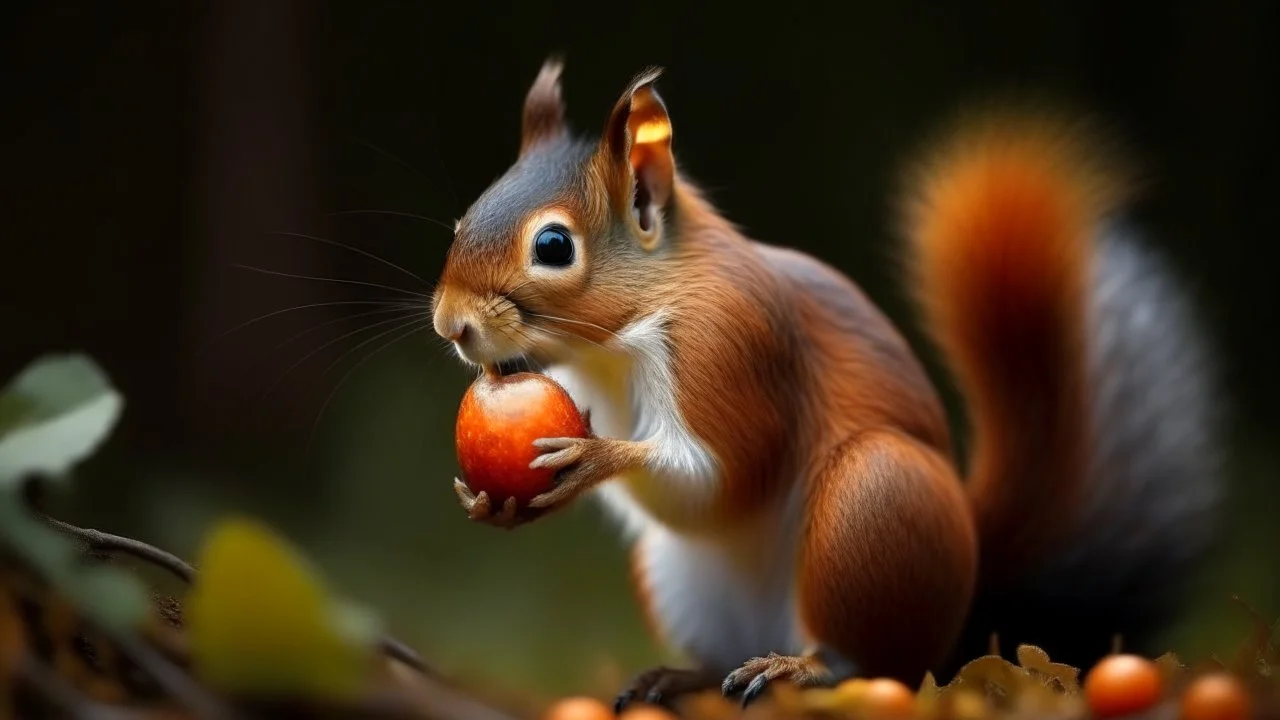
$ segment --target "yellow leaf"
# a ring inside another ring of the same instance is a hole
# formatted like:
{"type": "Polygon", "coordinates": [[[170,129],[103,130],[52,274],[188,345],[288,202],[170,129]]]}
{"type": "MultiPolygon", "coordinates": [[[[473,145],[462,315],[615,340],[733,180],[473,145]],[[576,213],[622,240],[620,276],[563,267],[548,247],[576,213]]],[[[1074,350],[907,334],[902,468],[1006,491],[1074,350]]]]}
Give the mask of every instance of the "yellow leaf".
{"type": "Polygon", "coordinates": [[[986,696],[988,700],[998,705],[1008,703],[1025,686],[1029,679],[1028,671],[998,656],[986,655],[970,661],[960,669],[948,687],[953,689],[962,688],[975,690],[986,696]]]}
{"type": "Polygon", "coordinates": [[[266,527],[246,519],[231,519],[218,524],[207,538],[197,565],[200,571],[188,599],[185,613],[193,667],[202,680],[228,693],[243,695],[303,695],[343,699],[359,692],[371,669],[372,643],[351,637],[344,624],[336,620],[336,604],[302,557],[266,527]]]}
{"type": "Polygon", "coordinates": [[[931,671],[927,671],[925,674],[921,684],[917,691],[917,697],[921,699],[931,699],[935,698],[939,695],[940,690],[935,677],[931,671]]]}
{"type": "Polygon", "coordinates": [[[1168,652],[1155,659],[1154,662],[1163,680],[1163,684],[1169,688],[1181,688],[1189,671],[1188,667],[1184,665],[1179,657],[1174,652],[1168,652]]]}
{"type": "Polygon", "coordinates": [[[1034,645],[1024,644],[1017,648],[1018,663],[1021,667],[1038,675],[1050,686],[1068,693],[1074,693],[1079,691],[1079,670],[1066,664],[1052,662],[1044,650],[1034,645]]]}
{"type": "Polygon", "coordinates": [[[976,690],[968,688],[959,688],[947,694],[941,702],[942,716],[954,720],[982,720],[991,716],[990,709],[984,695],[976,690]]]}

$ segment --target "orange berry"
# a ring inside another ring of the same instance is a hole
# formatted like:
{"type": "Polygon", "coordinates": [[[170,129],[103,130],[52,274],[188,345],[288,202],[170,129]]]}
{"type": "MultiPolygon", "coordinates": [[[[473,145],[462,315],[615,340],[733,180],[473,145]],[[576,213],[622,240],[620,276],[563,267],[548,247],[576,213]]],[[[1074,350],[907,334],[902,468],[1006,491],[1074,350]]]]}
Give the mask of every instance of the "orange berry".
{"type": "Polygon", "coordinates": [[[854,678],[840,683],[833,692],[847,704],[870,711],[877,717],[908,717],[914,713],[916,704],[915,694],[903,684],[895,680],[887,678],[854,678]]]}
{"type": "Polygon", "coordinates": [[[860,705],[872,711],[875,717],[909,717],[914,714],[916,703],[915,694],[903,684],[895,680],[887,678],[870,679],[859,692],[858,696],[860,705]]]}
{"type": "Polygon", "coordinates": [[[553,379],[541,374],[523,373],[500,377],[485,373],[471,385],[464,396],[456,420],[456,448],[463,480],[474,493],[487,492],[496,511],[508,497],[514,497],[521,505],[554,486],[555,470],[546,468],[530,469],[529,464],[543,452],[532,444],[541,438],[584,437],[588,436],[588,427],[568,393],[553,379]]]}
{"type": "Polygon", "coordinates": [[[648,705],[638,705],[627,708],[619,717],[619,720],[677,720],[677,717],[670,712],[660,707],[648,705]]]}
{"type": "Polygon", "coordinates": [[[1084,684],[1085,698],[1091,710],[1099,717],[1114,717],[1134,713],[1151,707],[1159,700],[1163,691],[1162,679],[1158,668],[1154,662],[1136,655],[1126,654],[1115,654],[1102,659],[1086,676],[1084,684]]]}
{"type": "Polygon", "coordinates": [[[611,708],[601,701],[590,697],[577,696],[573,697],[562,698],[551,705],[543,714],[543,720],[614,720],[615,716],[611,708]]]}
{"type": "Polygon", "coordinates": [[[1238,678],[1226,672],[1219,671],[1204,675],[1194,680],[1183,693],[1180,719],[1185,720],[1244,720],[1251,716],[1252,705],[1248,690],[1238,678]]]}

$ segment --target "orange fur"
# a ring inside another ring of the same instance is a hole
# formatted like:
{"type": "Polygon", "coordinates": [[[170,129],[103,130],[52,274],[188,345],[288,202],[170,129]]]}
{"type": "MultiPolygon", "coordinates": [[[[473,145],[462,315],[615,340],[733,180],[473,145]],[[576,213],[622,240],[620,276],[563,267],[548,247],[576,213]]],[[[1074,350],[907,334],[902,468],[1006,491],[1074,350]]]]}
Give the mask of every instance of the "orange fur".
{"type": "Polygon", "coordinates": [[[720,503],[706,509],[696,527],[679,527],[681,531],[700,533],[743,522],[776,502],[780,493],[801,479],[824,450],[859,432],[884,427],[898,428],[947,453],[950,448],[942,403],[906,342],[883,314],[846,277],[808,256],[750,241],[711,208],[687,179],[678,181],[673,221],[681,246],[645,295],[653,308],[660,303],[677,309],[669,331],[679,407],[685,420],[720,463],[720,503]],[[780,383],[779,378],[795,378],[803,387],[780,383]],[[725,422],[735,416],[749,418],[749,422],[725,422]],[[815,285],[831,295],[814,296],[815,285]]]}
{"type": "Polygon", "coordinates": [[[1116,201],[1118,187],[1109,175],[1081,162],[1094,157],[1076,131],[1039,120],[997,117],[963,128],[914,175],[905,221],[917,294],[930,327],[951,366],[967,402],[976,437],[969,485],[984,552],[984,573],[993,578],[1016,573],[1029,558],[1037,556],[1072,519],[1070,510],[1080,500],[1088,450],[1085,307],[1092,262],[1092,237],[1101,215],[1116,201]]]}
{"type": "Polygon", "coordinates": [[[799,589],[801,618],[810,636],[827,648],[859,662],[861,671],[869,676],[888,676],[913,684],[948,652],[961,631],[975,587],[977,544],[972,520],[950,458],[898,431],[871,431],[855,437],[834,450],[815,476],[806,509],[806,525],[800,551],[799,589]]]}

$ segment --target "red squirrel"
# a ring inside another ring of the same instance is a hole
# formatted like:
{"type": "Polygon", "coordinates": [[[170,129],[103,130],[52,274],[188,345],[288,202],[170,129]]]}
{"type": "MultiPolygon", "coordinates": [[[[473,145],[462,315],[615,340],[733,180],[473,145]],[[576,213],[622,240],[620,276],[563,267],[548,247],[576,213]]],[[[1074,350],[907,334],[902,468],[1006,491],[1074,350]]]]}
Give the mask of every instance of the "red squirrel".
{"type": "MultiPolygon", "coordinates": [[[[1154,638],[1168,620],[1175,588],[1211,546],[1220,490],[1216,393],[1207,341],[1173,273],[1117,219],[1131,185],[1083,130],[1050,117],[1008,112],[973,116],[937,140],[908,174],[899,214],[910,289],[965,402],[973,442],[967,464],[957,457],[943,402],[920,359],[886,316],[847,276],[807,254],[750,239],[712,206],[674,160],[672,120],[655,87],[660,69],[641,72],[617,100],[598,139],[582,138],[568,129],[560,84],[563,63],[552,57],[526,94],[518,159],[459,220],[433,300],[434,328],[465,362],[490,368],[527,360],[561,383],[591,420],[591,437],[539,439],[535,465],[557,469],[557,486],[530,504],[548,513],[590,493],[617,516],[631,541],[635,594],[652,629],[693,664],[642,672],[618,697],[619,710],[633,702],[669,703],[684,693],[716,687],[748,704],[776,681],[817,687],[855,676],[893,677],[908,683],[982,653],[992,633],[1008,642],[1041,644],[1054,658],[1081,663],[1104,655],[1116,632],[1131,646],[1154,638]]],[[[456,491],[471,519],[511,528],[524,518],[455,480],[456,491]]]]}

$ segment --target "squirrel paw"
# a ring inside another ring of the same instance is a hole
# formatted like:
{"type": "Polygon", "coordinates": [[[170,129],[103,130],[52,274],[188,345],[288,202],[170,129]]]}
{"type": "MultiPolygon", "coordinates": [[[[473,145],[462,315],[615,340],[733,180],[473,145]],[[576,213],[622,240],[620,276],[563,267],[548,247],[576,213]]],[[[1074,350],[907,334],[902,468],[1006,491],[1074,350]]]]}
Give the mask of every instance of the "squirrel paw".
{"type": "Polygon", "coordinates": [[[517,506],[515,498],[508,498],[498,512],[494,513],[493,503],[487,492],[482,491],[476,495],[459,477],[454,479],[454,489],[463,507],[471,520],[509,529],[519,524],[521,520],[517,515],[517,506]]]}
{"type": "Polygon", "coordinates": [[[726,677],[721,687],[723,693],[727,698],[740,694],[743,707],[747,706],[764,694],[770,682],[781,681],[800,687],[820,687],[832,685],[835,678],[822,662],[812,656],[785,656],[772,653],[766,657],[752,659],[726,677]]]}
{"type": "Polygon", "coordinates": [[[545,468],[557,471],[555,488],[537,496],[528,503],[531,508],[546,509],[566,504],[583,491],[598,483],[607,476],[604,465],[608,451],[612,446],[611,441],[593,437],[583,438],[545,438],[534,441],[534,446],[544,452],[530,463],[530,468],[545,468]]]}
{"type": "Polygon", "coordinates": [[[633,678],[617,697],[614,704],[615,714],[620,715],[630,705],[637,702],[673,709],[674,702],[684,695],[703,691],[715,687],[720,681],[715,675],[705,670],[672,668],[660,666],[641,673],[633,678]]]}

